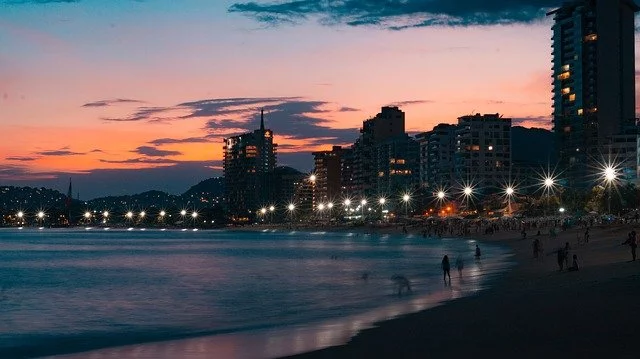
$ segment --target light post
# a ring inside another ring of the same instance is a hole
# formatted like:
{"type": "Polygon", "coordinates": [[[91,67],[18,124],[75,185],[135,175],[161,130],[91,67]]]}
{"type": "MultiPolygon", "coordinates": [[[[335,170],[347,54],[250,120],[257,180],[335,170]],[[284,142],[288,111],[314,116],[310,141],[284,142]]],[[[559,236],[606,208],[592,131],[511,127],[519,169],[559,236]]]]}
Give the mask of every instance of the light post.
{"type": "Polygon", "coordinates": [[[267,212],[267,208],[264,207],[260,209],[261,219],[262,217],[262,222],[266,221],[265,220],[265,217],[267,212]]]}
{"type": "Polygon", "coordinates": [[[443,216],[442,215],[442,204],[444,203],[446,196],[446,192],[443,190],[439,190],[436,194],[438,205],[439,206],[438,211],[439,215],[443,216]]]}
{"type": "Polygon", "coordinates": [[[38,213],[36,213],[36,217],[38,222],[38,227],[42,227],[44,222],[44,217],[45,215],[43,211],[38,211],[38,213]]]}
{"type": "Polygon", "coordinates": [[[363,222],[364,222],[364,207],[365,207],[367,203],[366,199],[362,199],[361,202],[361,214],[363,222]]]}
{"type": "Polygon", "coordinates": [[[505,192],[507,198],[508,204],[508,214],[511,214],[511,197],[514,195],[515,191],[513,187],[509,185],[509,186],[506,187],[505,192]]]}
{"type": "Polygon", "coordinates": [[[327,205],[328,212],[328,216],[329,222],[331,222],[332,216],[332,209],[334,205],[333,202],[328,202],[327,205]]]}
{"type": "Polygon", "coordinates": [[[611,212],[611,188],[614,184],[617,178],[617,169],[610,165],[605,167],[603,174],[606,186],[607,191],[608,213],[609,215],[611,212]]]}
{"type": "Polygon", "coordinates": [[[161,224],[164,224],[164,218],[166,215],[166,211],[162,210],[159,213],[159,220],[161,224]]]}
{"type": "Polygon", "coordinates": [[[192,219],[194,224],[194,228],[197,227],[197,219],[199,214],[194,210],[191,214],[192,219]]]}
{"type": "Polygon", "coordinates": [[[379,202],[381,209],[381,217],[383,220],[384,216],[384,206],[386,202],[386,199],[384,197],[380,197],[378,202],[379,202]]]}
{"type": "Polygon", "coordinates": [[[269,208],[270,215],[269,216],[269,221],[270,223],[273,222],[273,215],[275,210],[275,206],[271,205],[269,208]]]}
{"type": "Polygon", "coordinates": [[[325,207],[326,206],[322,203],[319,203],[317,207],[319,214],[319,215],[321,222],[323,218],[322,217],[322,213],[325,207]]]}
{"type": "Polygon", "coordinates": [[[405,210],[405,217],[408,218],[408,210],[409,202],[411,198],[409,194],[406,193],[402,196],[402,200],[404,204],[405,210]]]}
{"type": "Polygon", "coordinates": [[[91,216],[91,212],[87,211],[86,211],[83,216],[84,216],[85,222],[86,224],[90,224],[92,215],[91,216]]]}
{"type": "Polygon", "coordinates": [[[467,185],[467,186],[464,187],[463,192],[464,199],[466,210],[469,211],[469,203],[473,195],[473,189],[472,187],[467,185]]]}
{"type": "Polygon", "coordinates": [[[290,203],[287,207],[287,211],[288,209],[291,225],[293,222],[293,218],[295,207],[296,206],[292,203],[290,203]]]}

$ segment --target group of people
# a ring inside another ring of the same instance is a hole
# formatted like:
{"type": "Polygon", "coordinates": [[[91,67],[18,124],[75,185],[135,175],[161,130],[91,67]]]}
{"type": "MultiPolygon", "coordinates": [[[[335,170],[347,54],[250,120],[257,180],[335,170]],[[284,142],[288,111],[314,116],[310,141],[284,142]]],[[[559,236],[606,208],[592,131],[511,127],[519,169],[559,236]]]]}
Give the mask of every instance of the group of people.
{"type": "Polygon", "coordinates": [[[569,271],[579,271],[579,266],[577,256],[576,254],[573,254],[572,259],[572,264],[573,265],[569,266],[569,256],[570,246],[569,242],[566,242],[564,247],[559,248],[557,251],[557,260],[560,272],[565,268],[569,271]]]}
{"type": "MultiPolygon", "coordinates": [[[[449,279],[448,284],[451,285],[451,281],[450,270],[451,267],[450,262],[448,255],[444,255],[442,261],[443,279],[446,287],[447,283],[447,278],[449,279]]],[[[460,277],[462,273],[464,266],[464,262],[463,258],[459,256],[456,259],[455,265],[457,269],[460,277]]],[[[476,260],[479,260],[481,256],[481,251],[478,245],[476,245],[475,252],[475,256],[476,260]]]]}

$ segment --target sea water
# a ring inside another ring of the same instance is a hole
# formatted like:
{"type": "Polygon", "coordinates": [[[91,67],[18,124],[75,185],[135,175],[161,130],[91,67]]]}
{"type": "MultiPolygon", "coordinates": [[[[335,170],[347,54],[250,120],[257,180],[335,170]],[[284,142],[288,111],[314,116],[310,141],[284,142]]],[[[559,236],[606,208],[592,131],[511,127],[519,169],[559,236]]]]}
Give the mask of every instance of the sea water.
{"type": "Polygon", "coordinates": [[[270,231],[247,232],[233,231],[134,230],[72,229],[0,229],[0,358],[23,358],[82,352],[100,348],[126,348],[97,353],[91,357],[199,357],[193,353],[201,352],[203,357],[268,357],[290,354],[337,344],[375,321],[432,306],[441,301],[471,294],[485,287],[490,279],[508,267],[509,250],[499,246],[482,244],[483,260],[474,260],[475,241],[450,238],[427,238],[409,235],[372,235],[351,233],[270,231]],[[411,281],[412,293],[397,296],[397,286],[390,278],[398,273],[411,281]],[[441,259],[447,253],[452,265],[452,286],[443,286],[441,259]],[[457,257],[464,259],[463,276],[459,278],[454,266],[457,257]]]}

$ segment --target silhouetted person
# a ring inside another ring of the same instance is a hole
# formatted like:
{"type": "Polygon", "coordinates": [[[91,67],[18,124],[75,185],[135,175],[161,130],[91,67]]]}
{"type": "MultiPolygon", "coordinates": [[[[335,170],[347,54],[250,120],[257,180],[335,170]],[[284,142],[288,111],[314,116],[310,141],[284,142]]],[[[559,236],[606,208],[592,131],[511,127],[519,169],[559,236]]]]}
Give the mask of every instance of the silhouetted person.
{"type": "Polygon", "coordinates": [[[567,270],[570,271],[577,271],[579,270],[579,266],[577,258],[577,255],[574,254],[573,256],[572,265],[571,267],[567,267],[567,270]]]}
{"type": "Polygon", "coordinates": [[[456,260],[456,267],[458,271],[460,278],[462,275],[462,271],[464,267],[464,262],[462,258],[460,257],[459,256],[456,260]]]}
{"type": "Polygon", "coordinates": [[[540,247],[540,243],[539,239],[536,238],[533,242],[533,258],[538,260],[539,256],[540,247]]]}
{"type": "Polygon", "coordinates": [[[632,261],[636,261],[636,257],[637,241],[635,231],[629,233],[627,241],[624,242],[623,245],[627,244],[630,246],[631,250],[632,257],[632,261]]]}
{"type": "Polygon", "coordinates": [[[475,253],[475,257],[476,259],[480,259],[481,255],[481,251],[478,245],[476,243],[475,253]]]}
{"type": "Polygon", "coordinates": [[[451,284],[450,271],[450,264],[449,259],[447,255],[445,255],[442,260],[443,278],[446,286],[447,280],[447,276],[449,279],[449,284],[451,284]]]}
{"type": "Polygon", "coordinates": [[[565,265],[568,269],[569,267],[569,256],[570,246],[569,242],[567,242],[565,243],[564,252],[565,265]]]}
{"type": "Polygon", "coordinates": [[[559,266],[559,270],[561,271],[564,269],[565,257],[565,252],[564,248],[558,248],[557,253],[557,262],[559,266]]]}

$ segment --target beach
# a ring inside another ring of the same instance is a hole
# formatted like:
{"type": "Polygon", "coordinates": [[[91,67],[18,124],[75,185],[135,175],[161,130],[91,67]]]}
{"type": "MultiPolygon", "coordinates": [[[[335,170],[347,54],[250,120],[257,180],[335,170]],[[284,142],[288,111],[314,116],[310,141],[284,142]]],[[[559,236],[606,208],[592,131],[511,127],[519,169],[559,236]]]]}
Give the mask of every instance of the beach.
{"type": "MultiPolygon", "coordinates": [[[[547,232],[538,237],[543,241],[546,252],[539,261],[533,259],[532,242],[535,237],[531,230],[527,239],[523,239],[519,231],[505,231],[490,235],[471,236],[485,242],[494,242],[508,245],[515,253],[516,266],[493,284],[491,288],[477,295],[447,302],[440,306],[379,323],[375,327],[361,331],[346,344],[290,357],[298,359],[392,357],[412,358],[477,356],[498,358],[515,357],[603,357],[638,358],[640,349],[636,345],[640,314],[639,295],[640,261],[631,262],[630,246],[622,245],[630,231],[639,228],[637,224],[618,224],[591,227],[589,243],[579,244],[577,238],[585,229],[571,229],[559,232],[556,238],[550,238],[547,232]],[[558,271],[555,249],[570,243],[570,256],[577,254],[581,268],[578,272],[558,271]]],[[[452,273],[455,282],[458,273],[452,273]]]]}

